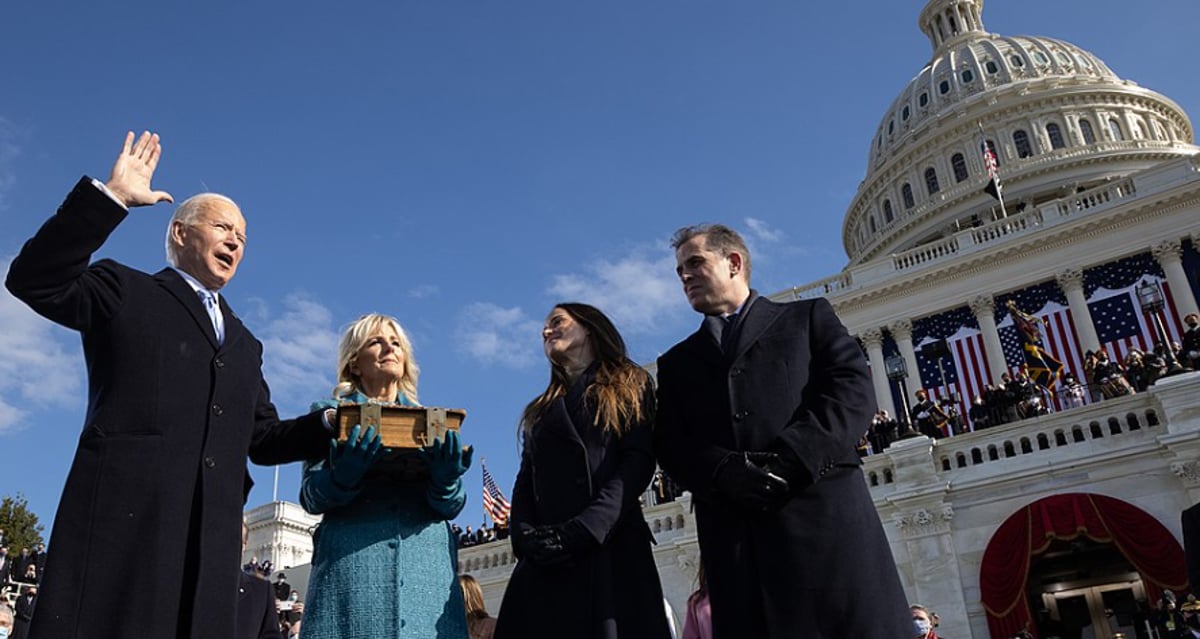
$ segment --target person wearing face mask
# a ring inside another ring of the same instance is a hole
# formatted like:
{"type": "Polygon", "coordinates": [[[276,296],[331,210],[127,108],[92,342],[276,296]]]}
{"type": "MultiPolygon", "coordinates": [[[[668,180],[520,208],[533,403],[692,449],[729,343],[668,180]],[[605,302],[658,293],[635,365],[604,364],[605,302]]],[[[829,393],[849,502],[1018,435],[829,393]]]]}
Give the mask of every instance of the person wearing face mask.
{"type": "Polygon", "coordinates": [[[0,639],[8,639],[13,634],[14,616],[13,612],[6,602],[0,600],[0,639]]]}
{"type": "Polygon", "coordinates": [[[578,303],[557,304],[548,315],[541,335],[551,374],[548,387],[525,407],[521,420],[522,457],[513,491],[510,531],[517,562],[505,591],[496,623],[494,639],[558,639],[562,637],[587,637],[591,639],[669,639],[670,634],[660,583],[651,548],[652,538],[638,501],[655,471],[651,431],[656,404],[650,374],[629,359],[624,341],[611,321],[595,307],[578,303]]]}
{"type": "Polygon", "coordinates": [[[37,599],[38,591],[36,587],[27,587],[18,597],[15,606],[15,622],[13,626],[13,634],[14,639],[27,639],[30,624],[37,606],[37,599]]]}
{"type": "MultiPolygon", "coordinates": [[[[386,466],[376,466],[381,450],[380,438],[373,428],[353,427],[345,441],[330,441],[326,454],[305,462],[299,503],[310,513],[324,516],[314,535],[312,567],[305,595],[302,639],[379,639],[401,637],[429,639],[468,639],[466,611],[457,578],[456,548],[449,521],[459,515],[467,501],[462,478],[470,466],[474,448],[463,448],[456,430],[420,449],[428,468],[428,477],[417,480],[393,476],[386,466]]],[[[408,336],[394,317],[368,313],[354,322],[344,331],[338,346],[337,384],[332,398],[314,402],[313,409],[333,407],[343,402],[389,406],[416,406],[419,371],[408,336]]]]}
{"type": "Polygon", "coordinates": [[[938,619],[936,614],[921,604],[913,604],[910,606],[914,628],[914,635],[915,639],[939,639],[935,631],[936,624],[938,619]]]}

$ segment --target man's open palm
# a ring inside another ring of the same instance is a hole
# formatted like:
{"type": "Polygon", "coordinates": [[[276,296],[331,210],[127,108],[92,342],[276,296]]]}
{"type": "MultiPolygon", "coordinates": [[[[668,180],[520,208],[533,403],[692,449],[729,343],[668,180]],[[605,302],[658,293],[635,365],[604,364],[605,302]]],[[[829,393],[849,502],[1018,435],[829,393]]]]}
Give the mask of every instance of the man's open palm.
{"type": "Polygon", "coordinates": [[[162,201],[173,202],[173,197],[165,191],[153,191],[151,187],[151,179],[161,156],[162,149],[159,136],[145,130],[134,144],[134,133],[130,130],[126,136],[122,151],[114,163],[109,180],[106,184],[107,188],[128,207],[152,205],[162,201]]]}

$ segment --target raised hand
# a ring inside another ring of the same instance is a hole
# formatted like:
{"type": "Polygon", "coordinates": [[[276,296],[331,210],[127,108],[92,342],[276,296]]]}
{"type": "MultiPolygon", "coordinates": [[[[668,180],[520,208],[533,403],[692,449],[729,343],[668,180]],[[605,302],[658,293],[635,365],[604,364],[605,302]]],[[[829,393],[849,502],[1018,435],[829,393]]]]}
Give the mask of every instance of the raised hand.
{"type": "Polygon", "coordinates": [[[162,201],[173,202],[173,197],[165,191],[154,191],[151,187],[151,179],[161,156],[162,149],[159,136],[145,130],[134,144],[134,133],[130,130],[126,136],[123,147],[113,166],[109,180],[106,185],[110,192],[129,207],[152,205],[162,201]]]}

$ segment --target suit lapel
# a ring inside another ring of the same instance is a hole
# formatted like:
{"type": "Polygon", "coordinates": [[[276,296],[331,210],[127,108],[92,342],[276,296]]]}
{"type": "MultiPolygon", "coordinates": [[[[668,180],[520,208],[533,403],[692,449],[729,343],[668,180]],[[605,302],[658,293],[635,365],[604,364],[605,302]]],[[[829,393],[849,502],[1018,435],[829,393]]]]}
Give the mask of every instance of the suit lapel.
{"type": "Polygon", "coordinates": [[[767,299],[759,297],[753,302],[742,321],[741,327],[732,361],[735,361],[753,345],[763,333],[767,329],[775,322],[782,312],[783,306],[767,299]]]}
{"type": "MultiPolygon", "coordinates": [[[[171,268],[164,268],[155,275],[155,279],[184,306],[214,349],[218,348],[216,336],[211,320],[199,296],[183,278],[171,268]]],[[[227,334],[226,344],[230,341],[227,334]]]]}
{"type": "MultiPolygon", "coordinates": [[[[710,318],[706,317],[698,330],[689,336],[684,342],[687,348],[697,357],[710,364],[724,364],[721,348],[710,324],[710,318]]],[[[723,321],[718,317],[717,322],[723,321]]]]}
{"type": "Polygon", "coordinates": [[[227,303],[225,294],[219,297],[219,303],[222,311],[225,327],[225,338],[220,350],[224,350],[235,344],[245,331],[245,327],[227,303]]]}

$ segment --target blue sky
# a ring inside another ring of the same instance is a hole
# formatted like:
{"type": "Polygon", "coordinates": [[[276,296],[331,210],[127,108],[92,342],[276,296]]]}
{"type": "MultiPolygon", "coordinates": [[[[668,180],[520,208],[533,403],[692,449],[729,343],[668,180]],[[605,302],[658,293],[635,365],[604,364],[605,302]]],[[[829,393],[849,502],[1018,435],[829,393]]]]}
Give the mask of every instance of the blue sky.
{"type": "MultiPolygon", "coordinates": [[[[181,198],[201,190],[224,192],[243,205],[250,243],[237,277],[223,293],[265,345],[266,374],[282,414],[296,414],[330,391],[339,330],[363,312],[393,313],[410,331],[423,372],[419,392],[424,403],[468,409],[465,434],[507,493],[517,469],[516,421],[524,404],[544,387],[548,376],[537,331],[555,301],[578,300],[596,303],[614,318],[639,361],[649,361],[698,325],[675,281],[667,238],[679,225],[718,220],[742,229],[752,244],[756,287],[767,293],[830,275],[844,266],[840,221],[865,171],[868,146],[885,108],[931,56],[930,44],[915,25],[922,1],[851,3],[663,1],[595,3],[552,1],[337,3],[67,3],[52,1],[7,5],[0,26],[0,273],[83,172],[105,178],[127,128],[160,131],[166,146],[155,184],[181,198]]],[[[82,424],[86,383],[78,337],[34,315],[5,291],[0,293],[0,494],[23,492],[44,522],[50,524],[82,424]]],[[[1044,35],[1066,40],[1094,52],[1119,75],[1167,95],[1192,114],[1200,112],[1193,46],[1200,5],[1193,0],[1154,0],[1137,6],[1114,0],[990,0],[983,11],[987,30],[1007,35],[1044,35]]],[[[163,266],[162,239],[171,206],[136,210],[98,253],[151,272],[163,266]]],[[[468,477],[470,500],[460,523],[481,522],[478,463],[468,477]]],[[[272,470],[257,468],[251,506],[271,500],[272,470]]],[[[295,501],[300,469],[282,468],[279,497],[295,501]]]]}

